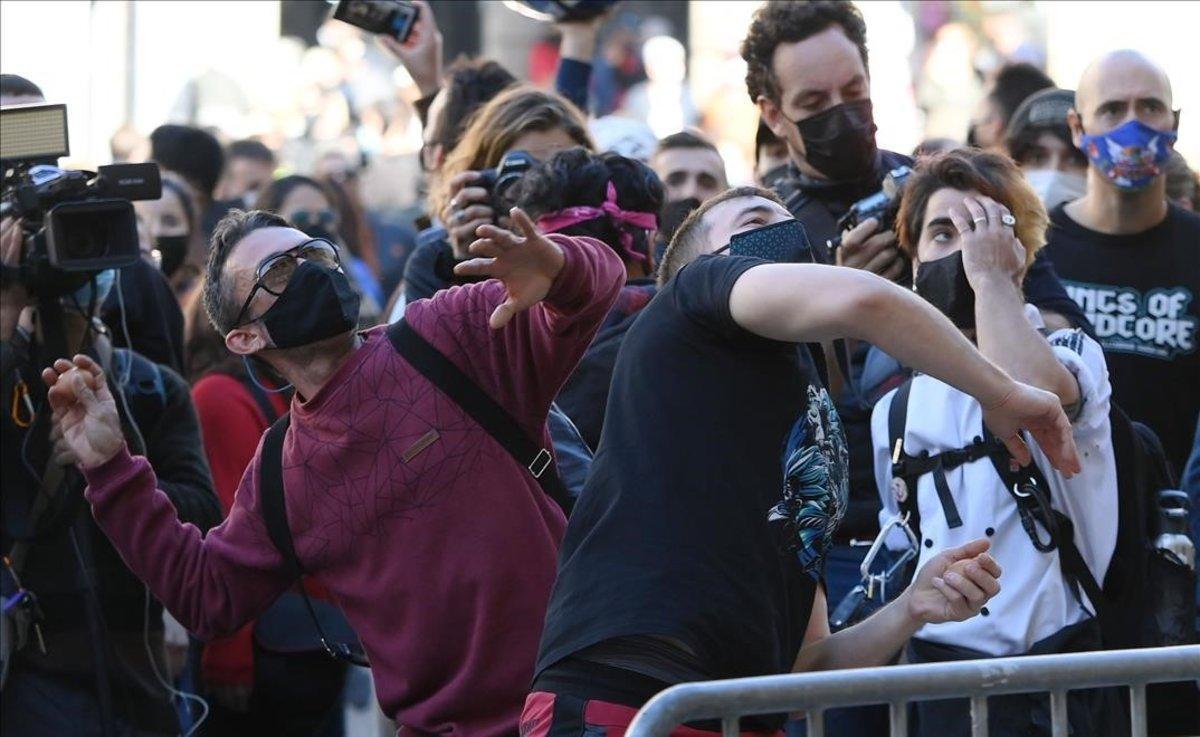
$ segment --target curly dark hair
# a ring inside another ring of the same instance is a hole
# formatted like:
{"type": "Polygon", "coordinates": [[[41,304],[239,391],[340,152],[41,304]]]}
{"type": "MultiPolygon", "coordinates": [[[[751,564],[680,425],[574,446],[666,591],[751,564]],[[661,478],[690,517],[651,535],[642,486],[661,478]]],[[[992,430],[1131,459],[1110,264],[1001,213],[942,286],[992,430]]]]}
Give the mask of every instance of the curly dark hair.
{"type": "MultiPolygon", "coordinates": [[[[610,152],[595,154],[582,147],[576,147],[561,152],[525,175],[516,186],[515,201],[533,219],[573,206],[599,206],[606,200],[608,182],[612,182],[617,194],[617,204],[624,210],[659,214],[666,198],[664,186],[654,171],[642,162],[610,152]]],[[[575,224],[560,231],[565,234],[591,236],[609,245],[620,253],[618,248],[622,227],[606,216],[575,224]]],[[[640,253],[651,254],[652,248],[643,229],[629,229],[633,237],[632,248],[640,253]]]]}
{"type": "Polygon", "coordinates": [[[505,89],[517,82],[516,77],[498,62],[484,58],[470,59],[461,56],[451,66],[446,74],[445,89],[446,100],[438,120],[436,143],[441,144],[447,153],[457,145],[468,125],[473,114],[481,107],[505,89]]]}
{"type": "Polygon", "coordinates": [[[774,52],[779,44],[799,42],[822,32],[834,24],[840,26],[849,40],[858,48],[865,69],[868,63],[868,52],[866,44],[866,26],[860,11],[850,2],[839,0],[809,0],[802,2],[791,0],[770,0],[755,13],[740,52],[747,65],[746,84],[750,100],[756,102],[760,95],[778,103],[781,93],[772,65],[774,52]]]}

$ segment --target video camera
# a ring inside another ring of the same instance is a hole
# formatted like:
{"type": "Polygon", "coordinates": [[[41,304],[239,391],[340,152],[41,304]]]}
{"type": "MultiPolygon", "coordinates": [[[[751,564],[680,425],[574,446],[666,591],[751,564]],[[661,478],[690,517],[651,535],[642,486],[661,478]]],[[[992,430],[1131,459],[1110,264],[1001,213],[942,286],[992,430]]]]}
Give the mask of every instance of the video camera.
{"type": "Polygon", "coordinates": [[[882,180],[881,190],[853,204],[837,223],[838,235],[826,242],[831,257],[841,245],[842,233],[855,227],[867,219],[874,218],[879,222],[879,232],[893,229],[904,187],[913,173],[909,166],[899,166],[888,172],[882,180]]]}
{"type": "Polygon", "coordinates": [[[497,167],[480,171],[479,178],[472,185],[486,188],[491,194],[491,206],[496,218],[508,213],[509,209],[515,204],[509,195],[514,185],[529,171],[538,165],[538,161],[526,151],[519,150],[506,153],[497,167]]]}
{"type": "Polygon", "coordinates": [[[162,195],[158,166],[152,163],[100,166],[98,172],[59,169],[54,162],[68,154],[66,107],[57,103],[0,107],[0,167],[4,176],[0,185],[0,217],[20,218],[25,235],[25,246],[19,267],[4,267],[3,281],[18,280],[36,297],[54,298],[78,289],[101,270],[123,267],[135,262],[140,255],[137,221],[131,200],[156,200],[162,195]]]}

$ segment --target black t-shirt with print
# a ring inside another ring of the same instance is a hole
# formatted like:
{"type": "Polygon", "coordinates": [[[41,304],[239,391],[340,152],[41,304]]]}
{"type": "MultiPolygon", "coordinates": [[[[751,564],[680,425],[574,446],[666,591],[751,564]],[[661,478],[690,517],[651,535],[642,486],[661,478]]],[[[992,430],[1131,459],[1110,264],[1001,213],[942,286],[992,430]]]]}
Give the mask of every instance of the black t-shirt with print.
{"type": "Polygon", "coordinates": [[[617,359],[601,441],[587,482],[569,521],[540,650],[538,673],[586,647],[614,638],[645,634],[672,638],[689,648],[709,679],[774,674],[790,670],[806,629],[826,549],[845,505],[846,441],[826,391],[801,359],[795,345],[760,338],[735,324],[728,305],[733,284],[745,271],[766,262],[739,256],[706,256],[687,266],[652,300],[629,331],[617,359]]]}
{"type": "Polygon", "coordinates": [[[1132,235],[1109,235],[1087,229],[1070,218],[1061,205],[1052,212],[1046,250],[1067,289],[1091,321],[1106,356],[1115,400],[1133,419],[1146,423],[1158,433],[1177,472],[1183,468],[1189,452],[1200,406],[1200,217],[1171,204],[1166,219],[1148,230],[1132,235]]]}

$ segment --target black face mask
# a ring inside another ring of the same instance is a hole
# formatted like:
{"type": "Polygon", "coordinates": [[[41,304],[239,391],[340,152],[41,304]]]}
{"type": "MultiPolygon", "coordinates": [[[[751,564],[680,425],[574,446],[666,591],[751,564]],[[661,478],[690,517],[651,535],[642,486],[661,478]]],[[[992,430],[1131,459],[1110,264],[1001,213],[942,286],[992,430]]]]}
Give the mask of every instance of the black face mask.
{"type": "Polygon", "coordinates": [[[188,235],[163,235],[156,238],[156,248],[160,257],[160,268],[164,275],[170,278],[183,263],[186,256],[188,241],[188,235]]]}
{"type": "Polygon", "coordinates": [[[973,329],[975,325],[975,298],[973,290],[967,278],[963,261],[963,253],[959,251],[949,256],[926,262],[921,262],[913,287],[916,292],[940,311],[959,329],[973,329]]]}
{"type": "Polygon", "coordinates": [[[297,267],[283,292],[272,306],[260,317],[276,348],[292,348],[306,345],[350,331],[357,325],[361,297],[353,290],[348,278],[343,272],[306,260],[297,267]]]}
{"type": "Polygon", "coordinates": [[[874,174],[877,154],[872,104],[870,98],[841,104],[795,123],[805,147],[805,156],[809,164],[836,183],[861,180],[874,174]]]}
{"type": "Polygon", "coordinates": [[[782,263],[801,263],[813,261],[811,246],[804,228],[798,220],[790,219],[733,235],[728,245],[718,250],[717,253],[728,249],[731,255],[747,256],[782,263]]]}

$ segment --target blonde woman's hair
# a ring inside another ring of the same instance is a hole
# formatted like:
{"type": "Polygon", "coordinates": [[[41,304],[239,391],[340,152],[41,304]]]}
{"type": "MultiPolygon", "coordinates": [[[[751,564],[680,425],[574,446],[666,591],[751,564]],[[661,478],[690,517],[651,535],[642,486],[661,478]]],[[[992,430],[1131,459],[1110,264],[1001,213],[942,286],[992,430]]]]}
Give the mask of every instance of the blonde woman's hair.
{"type": "Polygon", "coordinates": [[[440,214],[450,199],[448,183],[454,176],[464,171],[485,169],[496,166],[518,138],[529,132],[540,132],[561,128],[578,145],[594,151],[594,144],[588,132],[585,118],[572,103],[560,95],[522,84],[508,88],[477,110],[457,145],[447,156],[431,195],[431,213],[440,214]]]}

